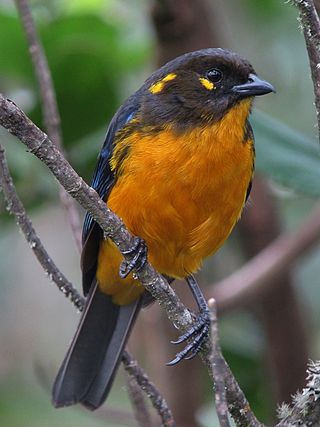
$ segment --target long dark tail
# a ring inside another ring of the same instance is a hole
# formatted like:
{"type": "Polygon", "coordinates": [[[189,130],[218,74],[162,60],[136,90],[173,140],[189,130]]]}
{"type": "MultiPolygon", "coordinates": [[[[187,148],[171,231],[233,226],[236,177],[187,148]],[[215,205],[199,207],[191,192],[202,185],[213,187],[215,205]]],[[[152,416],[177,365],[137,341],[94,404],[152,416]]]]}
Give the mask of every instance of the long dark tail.
{"type": "Polygon", "coordinates": [[[141,300],[125,306],[119,306],[114,304],[109,296],[102,293],[96,284],[90,292],[81,320],[73,340],[55,380],[53,388],[53,402],[56,407],[70,406],[77,403],[81,403],[88,408],[92,410],[96,409],[104,402],[111,387],[123,350],[137,314],[141,306],[141,300]]]}

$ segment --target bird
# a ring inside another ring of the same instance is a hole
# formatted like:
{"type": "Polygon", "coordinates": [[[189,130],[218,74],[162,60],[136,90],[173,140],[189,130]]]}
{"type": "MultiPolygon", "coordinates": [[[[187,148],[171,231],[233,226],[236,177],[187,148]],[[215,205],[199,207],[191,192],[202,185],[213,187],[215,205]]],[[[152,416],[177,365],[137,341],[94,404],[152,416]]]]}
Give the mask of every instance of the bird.
{"type": "Polygon", "coordinates": [[[155,71],[134,94],[129,97],[118,110],[110,122],[93,177],[91,185],[111,210],[115,212],[134,236],[134,243],[127,253],[132,259],[128,262],[89,214],[85,217],[83,229],[83,247],[81,259],[83,291],[87,299],[78,328],[60,368],[53,386],[52,399],[55,407],[64,407],[79,403],[92,411],[103,404],[110,390],[126,343],[140,309],[152,299],[135,275],[147,261],[171,283],[176,279],[185,279],[198,305],[199,309],[194,325],[174,342],[187,344],[168,365],[173,365],[184,359],[191,359],[199,352],[208,335],[209,325],[208,306],[194,275],[200,268],[204,259],[218,250],[227,238],[240,217],[251,189],[255,161],[254,136],[249,120],[254,97],[274,92],[273,86],[259,77],[249,62],[237,53],[220,48],[207,48],[179,56],[155,71]]]}

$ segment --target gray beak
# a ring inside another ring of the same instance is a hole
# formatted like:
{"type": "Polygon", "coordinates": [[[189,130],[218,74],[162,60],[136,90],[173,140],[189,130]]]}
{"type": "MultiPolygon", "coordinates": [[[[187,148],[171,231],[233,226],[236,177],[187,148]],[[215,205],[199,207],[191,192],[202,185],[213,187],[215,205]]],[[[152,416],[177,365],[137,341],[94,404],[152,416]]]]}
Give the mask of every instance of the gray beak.
{"type": "Polygon", "coordinates": [[[271,92],[275,92],[275,90],[273,86],[269,83],[268,82],[261,79],[257,76],[254,74],[249,74],[249,77],[247,82],[243,84],[234,86],[231,91],[240,95],[244,97],[257,96],[263,95],[271,92]]]}

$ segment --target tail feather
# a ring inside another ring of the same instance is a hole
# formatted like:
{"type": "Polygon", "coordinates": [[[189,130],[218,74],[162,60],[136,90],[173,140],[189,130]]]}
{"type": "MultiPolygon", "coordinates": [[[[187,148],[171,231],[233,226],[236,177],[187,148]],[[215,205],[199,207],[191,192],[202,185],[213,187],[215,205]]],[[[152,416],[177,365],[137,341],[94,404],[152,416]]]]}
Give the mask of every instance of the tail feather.
{"type": "Polygon", "coordinates": [[[53,402],[56,407],[70,406],[77,403],[81,403],[90,409],[96,409],[103,403],[110,389],[126,342],[141,304],[139,300],[127,306],[118,306],[113,303],[110,296],[103,294],[96,284],[91,290],[87,300],[86,306],[76,333],[54,383],[53,390],[53,402]]]}

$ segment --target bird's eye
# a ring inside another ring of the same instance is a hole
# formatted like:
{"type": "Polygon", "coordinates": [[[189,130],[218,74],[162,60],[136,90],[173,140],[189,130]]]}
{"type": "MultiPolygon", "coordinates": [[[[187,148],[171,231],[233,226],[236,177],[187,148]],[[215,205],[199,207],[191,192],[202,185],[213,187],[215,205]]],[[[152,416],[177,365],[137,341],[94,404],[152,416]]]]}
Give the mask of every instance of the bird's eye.
{"type": "Polygon", "coordinates": [[[207,72],[206,76],[211,82],[216,83],[220,82],[223,76],[222,72],[218,69],[214,68],[216,69],[212,69],[207,72]]]}

